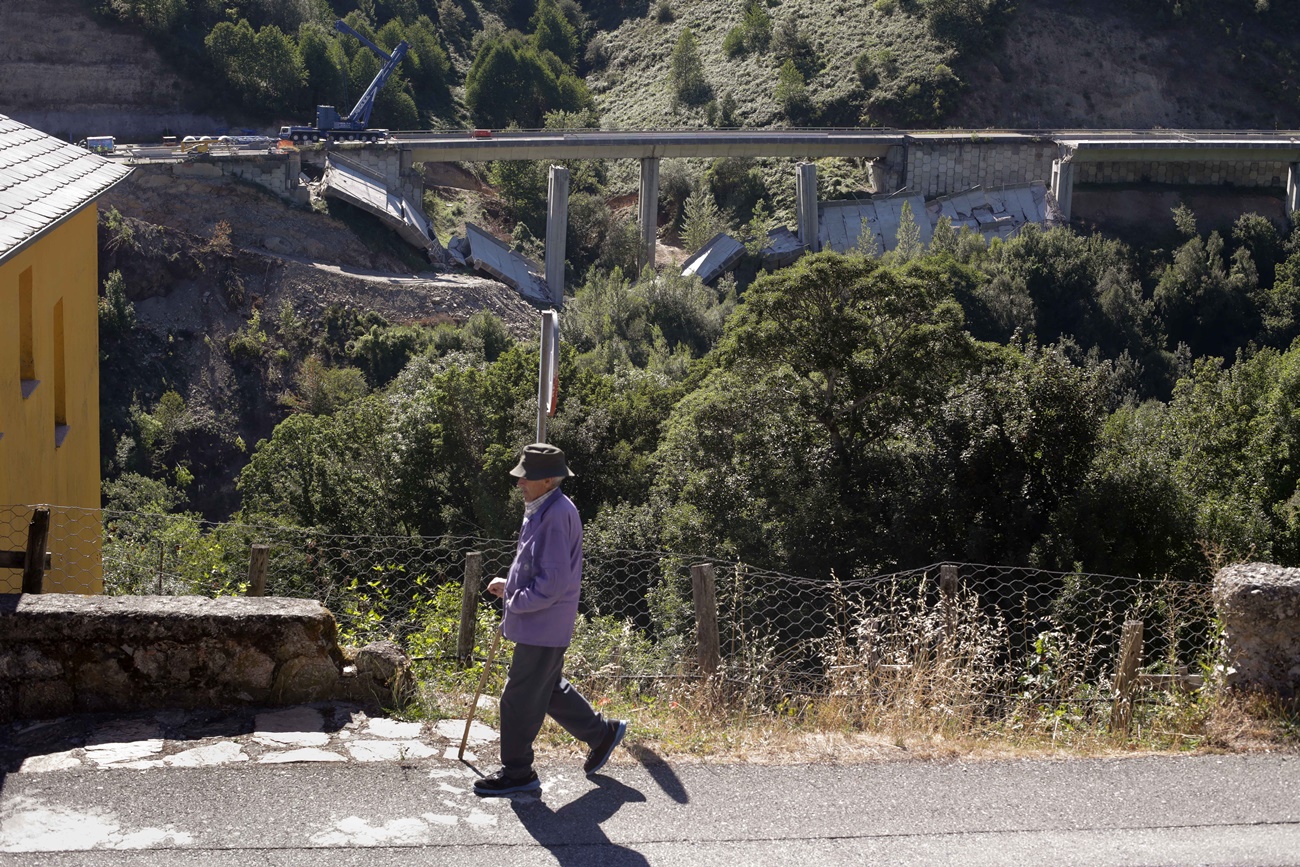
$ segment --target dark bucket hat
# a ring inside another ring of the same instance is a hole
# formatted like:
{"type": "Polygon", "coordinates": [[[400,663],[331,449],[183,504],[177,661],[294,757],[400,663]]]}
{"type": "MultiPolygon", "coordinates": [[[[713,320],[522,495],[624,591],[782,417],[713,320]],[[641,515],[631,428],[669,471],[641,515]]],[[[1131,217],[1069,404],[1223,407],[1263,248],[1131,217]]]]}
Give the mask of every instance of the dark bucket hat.
{"type": "Polygon", "coordinates": [[[510,472],[512,476],[535,480],[558,477],[565,478],[575,475],[567,467],[563,451],[556,446],[545,443],[534,443],[524,447],[519,462],[510,472]]]}

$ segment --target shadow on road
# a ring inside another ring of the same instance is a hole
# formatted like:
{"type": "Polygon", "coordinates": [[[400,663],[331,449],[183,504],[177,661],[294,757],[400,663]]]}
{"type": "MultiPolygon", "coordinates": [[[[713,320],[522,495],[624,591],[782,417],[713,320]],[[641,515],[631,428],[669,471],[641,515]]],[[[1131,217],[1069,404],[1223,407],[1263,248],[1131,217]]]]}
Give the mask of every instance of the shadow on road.
{"type": "Polygon", "coordinates": [[[615,814],[625,803],[645,802],[645,795],[631,787],[605,776],[594,775],[589,778],[598,786],[554,811],[542,798],[511,798],[511,806],[523,827],[554,856],[560,867],[636,867],[649,864],[646,858],[634,850],[613,843],[599,825],[615,814]]]}
{"type": "Polygon", "coordinates": [[[626,748],[646,770],[660,787],[662,791],[678,804],[685,804],[689,802],[689,796],[682,782],[665,759],[644,744],[632,744],[626,748]]]}

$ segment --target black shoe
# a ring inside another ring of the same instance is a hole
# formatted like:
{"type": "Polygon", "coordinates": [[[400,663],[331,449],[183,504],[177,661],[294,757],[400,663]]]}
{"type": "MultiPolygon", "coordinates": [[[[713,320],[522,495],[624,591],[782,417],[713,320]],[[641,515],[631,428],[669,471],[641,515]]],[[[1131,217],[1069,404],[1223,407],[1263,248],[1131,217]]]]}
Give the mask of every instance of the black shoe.
{"type": "Polygon", "coordinates": [[[530,772],[527,777],[517,778],[508,776],[505,770],[501,769],[489,776],[475,781],[473,787],[475,794],[485,797],[496,796],[502,796],[521,792],[538,790],[541,786],[539,778],[535,772],[530,772]]]}
{"type": "Polygon", "coordinates": [[[606,734],[599,744],[591,750],[584,765],[584,773],[589,774],[594,773],[604,766],[615,748],[625,736],[628,723],[623,720],[615,720],[609,722],[609,728],[606,734]]]}

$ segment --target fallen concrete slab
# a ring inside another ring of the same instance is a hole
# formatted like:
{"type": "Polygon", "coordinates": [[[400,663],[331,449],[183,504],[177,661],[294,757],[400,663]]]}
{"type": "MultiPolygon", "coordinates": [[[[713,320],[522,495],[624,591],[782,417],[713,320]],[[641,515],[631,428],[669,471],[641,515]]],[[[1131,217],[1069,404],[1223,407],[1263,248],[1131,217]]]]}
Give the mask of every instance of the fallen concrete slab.
{"type": "Polygon", "coordinates": [[[933,226],[943,217],[948,217],[954,229],[959,232],[964,226],[985,236],[986,241],[995,237],[1006,239],[1017,233],[1021,227],[1029,223],[1048,225],[1050,221],[1046,187],[1042,182],[983,188],[977,187],[949,196],[936,198],[926,205],[929,221],[933,226]]]}
{"type": "Polygon", "coordinates": [[[768,231],[766,242],[760,253],[763,266],[770,271],[793,264],[803,253],[805,249],[795,234],[785,226],[779,226],[768,231]]]}
{"type": "Polygon", "coordinates": [[[329,154],[320,186],[322,194],[351,204],[376,216],[396,231],[400,237],[427,254],[431,262],[440,263],[445,262],[445,252],[433,233],[421,207],[409,202],[400,194],[389,191],[385,179],[338,154],[329,154]]]}
{"type": "Polygon", "coordinates": [[[939,219],[947,216],[956,231],[966,227],[983,235],[985,239],[1013,237],[1026,223],[1050,225],[1046,188],[1042,182],[984,188],[977,187],[949,196],[939,197],[927,203],[921,196],[910,194],[818,203],[818,237],[822,248],[844,253],[857,250],[877,255],[896,248],[904,203],[908,203],[918,227],[921,243],[928,247],[939,219]]]}
{"type": "Polygon", "coordinates": [[[481,228],[467,222],[466,235],[470,251],[466,259],[474,267],[485,272],[512,287],[528,300],[539,303],[549,303],[550,295],[547,289],[542,267],[531,259],[513,251],[505,244],[481,228]]]}
{"type": "Polygon", "coordinates": [[[723,233],[718,233],[701,247],[698,251],[685,261],[681,272],[683,276],[696,276],[707,285],[735,266],[745,251],[744,245],[739,241],[723,233]]]}
{"type": "Polygon", "coordinates": [[[919,229],[922,244],[929,244],[933,227],[928,218],[923,196],[908,194],[893,195],[866,199],[823,202],[818,203],[819,222],[818,237],[822,249],[830,249],[843,253],[859,250],[877,255],[896,248],[905,203],[909,206],[919,229]]]}

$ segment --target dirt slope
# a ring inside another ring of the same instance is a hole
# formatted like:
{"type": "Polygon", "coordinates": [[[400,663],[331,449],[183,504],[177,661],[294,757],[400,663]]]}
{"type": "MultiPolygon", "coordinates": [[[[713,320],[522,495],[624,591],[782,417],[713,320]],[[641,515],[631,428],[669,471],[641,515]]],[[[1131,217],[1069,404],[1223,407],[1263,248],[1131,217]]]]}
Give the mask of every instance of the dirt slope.
{"type": "Polygon", "coordinates": [[[93,134],[112,134],[124,140],[156,140],[164,130],[208,132],[228,125],[224,121],[195,108],[187,85],[140,33],[109,25],[93,16],[82,0],[1,0],[0,13],[0,112],[47,132],[74,140],[93,134]]]}

